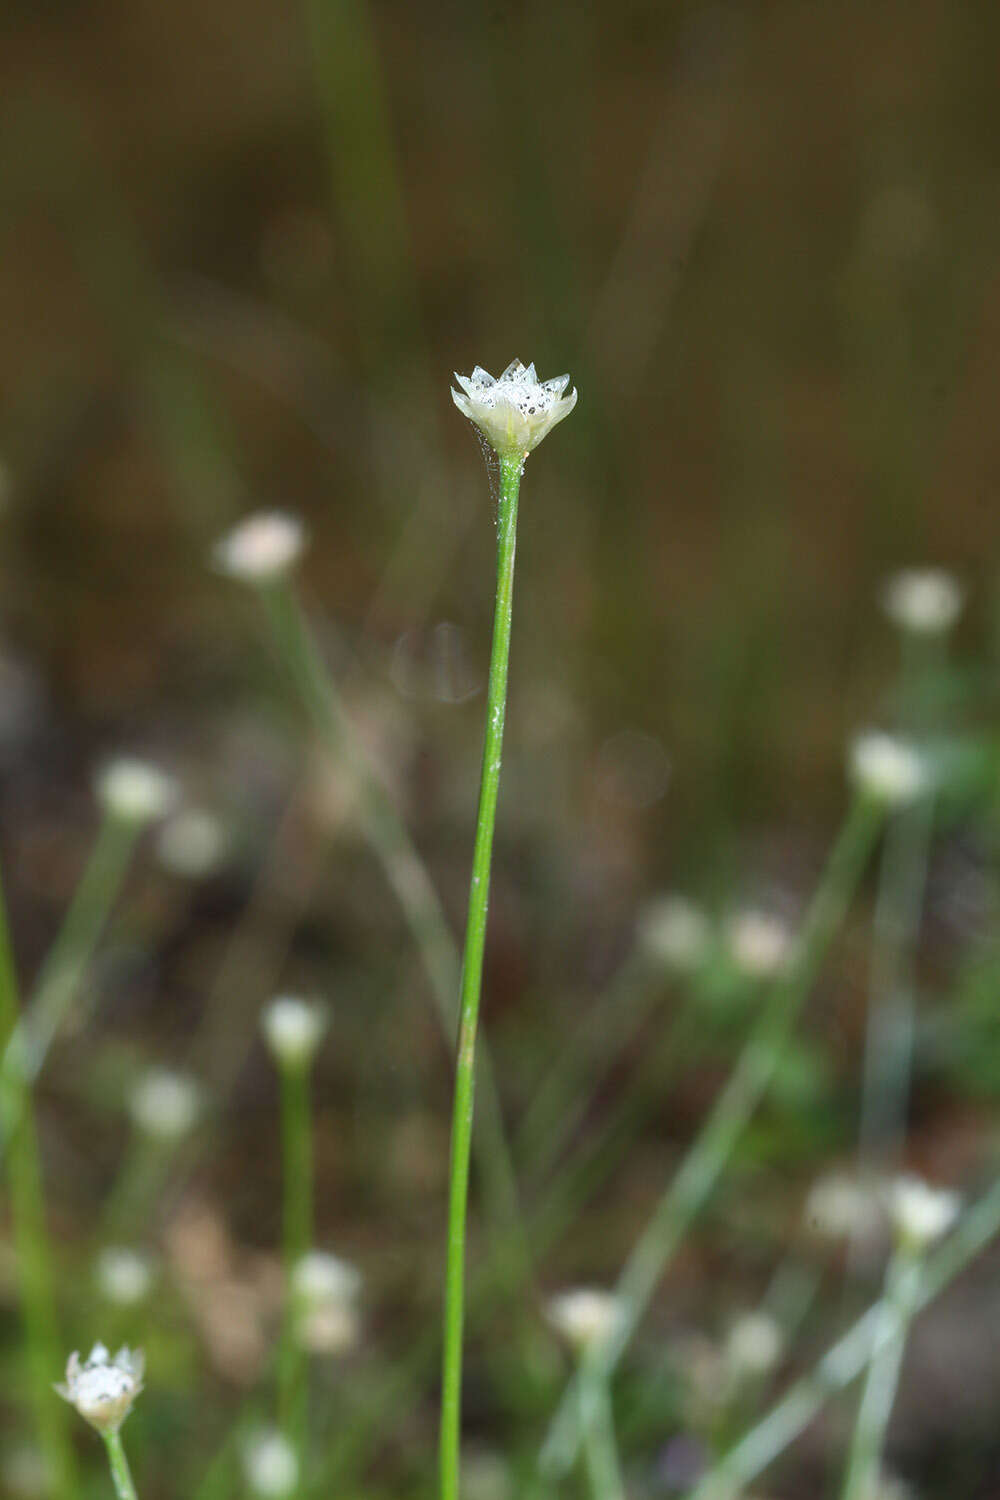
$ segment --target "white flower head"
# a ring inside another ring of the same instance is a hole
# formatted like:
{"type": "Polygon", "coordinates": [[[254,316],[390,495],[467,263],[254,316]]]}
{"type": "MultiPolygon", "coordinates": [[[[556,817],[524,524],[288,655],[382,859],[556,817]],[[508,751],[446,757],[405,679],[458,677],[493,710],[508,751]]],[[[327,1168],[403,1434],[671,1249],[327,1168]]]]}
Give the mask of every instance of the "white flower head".
{"type": "Polygon", "coordinates": [[[192,879],[198,879],[210,874],[219,866],[226,852],[227,840],[226,832],[220,820],[212,813],[198,808],[190,808],[178,812],[165,823],[159,831],[156,848],[161,863],[173,874],[192,879]]]}
{"type": "Polygon", "coordinates": [[[536,448],[551,429],[572,411],[577,401],[577,389],[564,396],[570,378],[568,374],[539,382],[533,363],[526,367],[515,359],[496,380],[481,367],[476,366],[470,376],[454,375],[462,391],[451,390],[454,403],[479,429],[485,439],[501,458],[523,457],[536,448]]]}
{"type": "Polygon", "coordinates": [[[362,1281],[360,1272],[348,1262],[328,1252],[312,1251],[301,1258],[292,1269],[291,1292],[294,1303],[294,1323],[296,1336],[304,1348],[315,1354],[341,1354],[356,1346],[360,1338],[361,1322],[357,1303],[362,1281]]]}
{"type": "Polygon", "coordinates": [[[821,1177],[813,1184],[806,1198],[804,1216],[807,1226],[818,1234],[834,1240],[856,1236],[867,1239],[885,1222],[877,1193],[846,1173],[834,1172],[821,1177]]]}
{"type": "Polygon", "coordinates": [[[129,1247],[117,1246],[108,1246],[100,1251],[95,1264],[95,1278],[99,1289],[108,1302],[121,1306],[132,1306],[140,1302],[147,1296],[153,1282],[153,1268],[149,1257],[129,1247]]]}
{"type": "Polygon", "coordinates": [[[58,1394],[75,1406],[80,1415],[99,1431],[106,1434],[116,1433],[128,1415],[135,1399],[143,1388],[144,1357],[141,1350],[132,1351],[123,1346],[113,1358],[103,1344],[97,1343],[84,1363],[75,1351],[70,1357],[67,1366],[65,1383],[55,1387],[58,1394]]]}
{"type": "Polygon", "coordinates": [[[169,1142],[179,1140],[192,1129],[199,1116],[201,1103],[200,1089],[192,1077],[161,1067],[153,1067],[146,1071],[134,1086],[129,1101],[129,1109],[136,1126],[150,1136],[169,1142]]]}
{"type": "Polygon", "coordinates": [[[793,950],[793,935],[787,924],[778,915],[755,909],[746,909],[733,916],[727,925],[727,944],[730,955],[737,968],[748,978],[757,980],[774,978],[786,968],[793,950]]]}
{"type": "Polygon", "coordinates": [[[671,894],[652,900],[640,914],[638,926],[639,941],[649,957],[667,969],[680,973],[689,973],[704,963],[711,941],[711,925],[705,913],[692,902],[681,896],[671,894]]]}
{"type": "Polygon", "coordinates": [[[898,628],[916,635],[934,635],[946,633],[958,619],[964,603],[964,589],[954,576],[941,569],[928,568],[903,570],[891,576],[882,587],[881,602],[886,614],[898,628]]]}
{"type": "Polygon", "coordinates": [[[325,1005],[289,995],[282,995],[275,998],[264,1010],[261,1023],[266,1043],[279,1066],[304,1067],[312,1061],[328,1024],[328,1014],[325,1005]]]}
{"type": "Polygon", "coordinates": [[[98,774],[96,788],[98,798],[108,814],[125,822],[141,824],[153,821],[168,814],[178,798],[178,787],[173,778],[154,765],[133,757],[123,756],[108,762],[98,774]]]}
{"type": "Polygon", "coordinates": [[[255,584],[265,584],[283,577],[296,563],[304,550],[306,538],[304,528],[299,519],[281,510],[255,512],[217,542],[211,552],[215,569],[234,579],[255,584]]]}
{"type": "Polygon", "coordinates": [[[244,1444],[242,1455],[245,1478],[250,1492],[261,1500],[282,1500],[296,1489],[299,1477],[299,1465],[294,1448],[287,1438],[275,1429],[265,1429],[252,1434],[244,1444]]]}
{"type": "Polygon", "coordinates": [[[602,1344],[612,1334],[620,1319],[622,1310],[620,1300],[615,1294],[602,1289],[585,1287],[565,1291],[550,1298],[546,1306],[546,1314],[549,1322],[579,1356],[591,1347],[602,1344]]]}
{"type": "Polygon", "coordinates": [[[749,1312],[736,1319],[730,1328],[726,1343],[726,1357],[732,1373],[738,1378],[760,1377],[771,1371],[780,1358],[784,1344],[784,1334],[775,1319],[763,1312],[749,1312]]]}
{"type": "Polygon", "coordinates": [[[893,1227],[900,1242],[918,1250],[928,1247],[949,1231],[958,1215],[961,1204],[960,1196],[955,1192],[935,1188],[913,1174],[898,1177],[889,1187],[888,1196],[889,1211],[893,1227]]]}
{"type": "Polygon", "coordinates": [[[902,805],[920,796],[927,787],[929,776],[926,760],[913,745],[897,737],[878,731],[867,731],[854,738],[850,753],[850,768],[853,779],[871,797],[890,806],[902,805]]]}

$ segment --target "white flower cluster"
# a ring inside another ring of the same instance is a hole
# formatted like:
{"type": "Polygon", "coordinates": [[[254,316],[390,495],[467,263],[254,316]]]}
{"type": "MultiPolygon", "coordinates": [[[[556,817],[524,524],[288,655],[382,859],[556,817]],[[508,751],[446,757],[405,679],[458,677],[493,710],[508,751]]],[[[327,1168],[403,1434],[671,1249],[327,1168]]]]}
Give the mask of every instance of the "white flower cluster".
{"type": "Polygon", "coordinates": [[[640,914],[638,924],[638,938],[641,946],[650,960],[675,973],[686,974],[698,968],[708,956],[712,934],[709,919],[700,908],[682,895],[666,894],[651,901],[640,914]]]}
{"type": "Polygon", "coordinates": [[[727,928],[727,944],[730,956],[737,969],[748,979],[763,980],[774,978],[786,968],[793,950],[793,936],[787,924],[775,914],[755,909],[744,909],[731,919],[727,928]]]}
{"type": "Polygon", "coordinates": [[[928,781],[928,771],[924,758],[912,744],[884,732],[868,731],[857,736],[851,747],[850,766],[853,779],[869,796],[892,807],[911,802],[925,791],[928,781]]]}
{"type": "Polygon", "coordinates": [[[168,814],[177,800],[178,788],[174,779],[154,765],[133,757],[123,756],[108,762],[98,775],[96,787],[97,797],[107,814],[124,822],[139,824],[151,822],[168,814]]]}
{"type": "Polygon", "coordinates": [[[548,1321],[567,1342],[578,1356],[582,1356],[590,1347],[601,1344],[612,1334],[620,1319],[622,1310],[620,1299],[613,1293],[597,1288],[582,1287],[569,1290],[555,1295],[548,1300],[546,1310],[548,1321]]]}
{"type": "Polygon", "coordinates": [[[920,1250],[928,1247],[949,1231],[958,1216],[961,1204],[960,1196],[952,1191],[935,1188],[915,1175],[906,1175],[896,1179],[890,1186],[888,1194],[888,1205],[893,1228],[900,1243],[913,1249],[920,1250]]]}
{"type": "Polygon", "coordinates": [[[950,574],[941,569],[927,568],[902,570],[888,579],[882,590],[881,601],[886,614],[900,629],[916,635],[942,635],[952,627],[960,615],[964,601],[964,592],[958,581],[950,574]]]}
{"type": "Polygon", "coordinates": [[[98,1255],[95,1265],[95,1278],[99,1289],[107,1301],[119,1306],[132,1306],[140,1302],[147,1296],[153,1281],[153,1267],[149,1257],[136,1250],[122,1246],[106,1246],[98,1255]]]}
{"type": "Polygon", "coordinates": [[[73,1405],[81,1416],[99,1431],[106,1434],[117,1432],[128,1415],[135,1399],[142,1389],[144,1358],[141,1350],[131,1351],[126,1345],[113,1358],[104,1344],[96,1343],[86,1361],[82,1363],[76,1351],[70,1356],[67,1366],[65,1383],[55,1386],[57,1393],[73,1405]]]}
{"type": "Polygon", "coordinates": [[[196,1082],[188,1076],[162,1067],[153,1067],[145,1072],[135,1085],[129,1100],[129,1109],[136,1127],[152,1137],[167,1142],[179,1140],[192,1129],[198,1118],[201,1106],[200,1090],[196,1082]]]}
{"type": "Polygon", "coordinates": [[[242,1454],[244,1474],[249,1492],[261,1500],[283,1500],[297,1488],[299,1477],[299,1464],[294,1448],[285,1436],[275,1429],[262,1429],[252,1434],[244,1443],[242,1454]]]}
{"type": "Polygon", "coordinates": [[[306,538],[302,523],[295,516],[275,510],[255,513],[247,518],[216,543],[212,552],[213,565],[220,572],[236,580],[253,584],[268,584],[284,576],[296,563],[304,550],[306,538]]]}
{"type": "Polygon", "coordinates": [[[341,1354],[356,1346],[360,1333],[358,1301],[362,1283],[361,1273],[352,1264],[328,1252],[314,1250],[302,1257],[293,1269],[291,1281],[296,1336],[304,1348],[315,1354],[341,1354]]]}
{"type": "Polygon", "coordinates": [[[311,1063],[328,1024],[328,1015],[325,1005],[289,995],[282,995],[275,998],[264,1011],[261,1022],[266,1043],[279,1066],[299,1068],[311,1063]]]}
{"type": "Polygon", "coordinates": [[[503,458],[523,457],[536,448],[552,428],[572,411],[577,401],[577,389],[564,396],[570,377],[566,374],[540,383],[533,363],[526,367],[520,360],[514,360],[497,380],[480,366],[476,366],[470,376],[454,375],[462,391],[451,390],[457,408],[476,425],[492,448],[503,458]]]}

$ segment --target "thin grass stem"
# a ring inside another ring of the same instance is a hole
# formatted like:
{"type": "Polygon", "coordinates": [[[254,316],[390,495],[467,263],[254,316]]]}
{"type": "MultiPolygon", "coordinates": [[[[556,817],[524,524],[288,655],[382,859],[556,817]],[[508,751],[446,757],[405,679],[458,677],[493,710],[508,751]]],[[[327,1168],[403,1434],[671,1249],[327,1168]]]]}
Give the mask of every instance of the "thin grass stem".
{"type": "Polygon", "coordinates": [[[841,1500],[867,1500],[876,1493],[888,1425],[897,1390],[900,1370],[920,1278],[919,1259],[908,1248],[901,1248],[891,1258],[886,1275],[886,1283],[873,1350],[860,1400],[846,1468],[841,1500]]]}
{"type": "Polygon", "coordinates": [[[103,1433],[111,1474],[115,1489],[117,1500],[138,1500],[137,1494],[119,1431],[103,1433]]]}

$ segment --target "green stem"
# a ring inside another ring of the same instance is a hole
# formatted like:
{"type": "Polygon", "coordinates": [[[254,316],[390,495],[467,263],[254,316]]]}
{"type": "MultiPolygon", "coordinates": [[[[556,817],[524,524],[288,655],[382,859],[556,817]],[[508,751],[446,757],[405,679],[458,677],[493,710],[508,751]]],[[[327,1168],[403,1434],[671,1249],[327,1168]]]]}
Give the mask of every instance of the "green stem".
{"type": "Polygon", "coordinates": [[[581,1430],[585,1433],[584,1452],[585,1462],[594,1500],[624,1500],[625,1491],[615,1433],[613,1413],[608,1388],[604,1382],[590,1388],[581,1382],[579,1393],[581,1405],[580,1418],[581,1430]]]}
{"type": "MultiPolygon", "coordinates": [[[[850,1385],[893,1336],[896,1320],[890,1325],[884,1317],[885,1305],[882,1300],[861,1316],[827,1352],[810,1373],[796,1381],[771,1411],[736,1443],[696,1488],[690,1500],[726,1500],[744,1491],[813,1422],[830,1396],[850,1385]]],[[[1000,1232],[1000,1180],[967,1211],[950,1237],[923,1265],[908,1309],[911,1319],[933,1301],[1000,1232]]]]}
{"type": "MultiPolygon", "coordinates": [[[[9,1097],[15,1126],[9,1138],[8,1173],[13,1236],[21,1306],[24,1321],[31,1396],[39,1442],[45,1460],[53,1495],[68,1500],[77,1492],[76,1467],[61,1405],[53,1398],[52,1383],[60,1365],[60,1345],[52,1263],[46,1224],[42,1173],[33,1106],[29,1088],[19,1073],[13,1074],[9,1097]]],[[[0,888],[0,1040],[9,1040],[17,1023],[18,999],[12,949],[2,893],[0,888]]]]}
{"type": "Polygon", "coordinates": [[[294,1270],[313,1242],[313,1177],[308,1065],[281,1064],[280,1068],[282,1157],[283,1161],[283,1243],[285,1286],[285,1318],[278,1372],[280,1426],[297,1449],[301,1474],[303,1470],[306,1421],[305,1357],[296,1330],[297,1310],[293,1293],[294,1270]]]}
{"type": "MultiPolygon", "coordinates": [[[[666,1268],[695,1217],[717,1183],[744,1130],[771,1083],[793,1020],[814,984],[822,959],[845,913],[884,819],[880,805],[858,794],[832,852],[821,883],[810,906],[788,975],[776,984],[728,1080],[676,1174],[628,1258],[616,1286],[622,1309],[612,1334],[590,1350],[575,1380],[608,1381],[629,1343],[666,1268]]],[[[552,1420],[540,1457],[541,1473],[548,1478],[566,1473],[575,1461],[581,1444],[577,1397],[569,1390],[552,1420]]]]}
{"type": "Polygon", "coordinates": [[[29,1006],[8,1035],[0,1064],[0,1155],[6,1148],[11,1133],[16,1126],[25,1091],[39,1075],[51,1045],[64,1022],[119,890],[140,827],[134,822],[109,814],[104,820],[62,926],[37,979],[29,1006]]]}
{"type": "Polygon", "coordinates": [[[455,1079],[451,1150],[440,1438],[440,1500],[458,1500],[462,1354],[466,1226],[475,1078],[475,1053],[487,917],[491,861],[506,706],[518,501],[521,467],[520,458],[501,459],[498,525],[497,588],[478,814],[474,847],[460,997],[460,1018],[455,1079]]]}
{"type": "Polygon", "coordinates": [[[901,1248],[892,1257],[886,1275],[886,1283],[873,1351],[860,1401],[850,1449],[841,1500],[864,1500],[876,1493],[887,1429],[897,1389],[903,1354],[920,1280],[920,1262],[911,1252],[901,1248]]]}
{"type": "MultiPolygon", "coordinates": [[[[357,738],[297,602],[286,585],[279,584],[261,590],[261,598],[280,657],[292,677],[308,711],[340,765],[356,779],[361,803],[361,829],[397,898],[424,965],[441,1024],[451,1043],[457,1020],[456,1001],[460,980],[458,955],[445,915],[427,869],[386,791],[368,765],[367,753],[357,738]]],[[[480,1048],[477,1069],[479,1124],[474,1141],[487,1207],[509,1236],[513,1230],[526,1265],[526,1249],[520,1221],[514,1170],[504,1132],[499,1097],[486,1048],[480,1048]]]]}
{"type": "Polygon", "coordinates": [[[103,1434],[117,1500],[138,1500],[127,1459],[119,1432],[115,1431],[103,1434]]]}

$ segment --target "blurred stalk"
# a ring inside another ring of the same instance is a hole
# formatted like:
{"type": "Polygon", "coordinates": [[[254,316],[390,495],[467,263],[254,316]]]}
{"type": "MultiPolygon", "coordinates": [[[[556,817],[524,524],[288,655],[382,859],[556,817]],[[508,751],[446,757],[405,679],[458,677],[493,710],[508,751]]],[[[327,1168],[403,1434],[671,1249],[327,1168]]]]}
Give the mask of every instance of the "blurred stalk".
{"type": "Polygon", "coordinates": [[[300,1476],[305,1472],[306,1460],[307,1393],[306,1388],[307,1363],[297,1328],[298,1309],[294,1292],[295,1269],[311,1247],[313,1236],[313,1165],[310,1095],[311,1058],[298,1061],[287,1059],[279,1062],[283,1188],[283,1248],[285,1291],[284,1323],[278,1369],[279,1426],[296,1449],[300,1476]]]}
{"type": "Polygon", "coordinates": [[[850,1449],[841,1500],[870,1500],[877,1492],[887,1429],[897,1390],[900,1368],[920,1281],[920,1260],[911,1247],[904,1245],[895,1251],[889,1263],[879,1319],[873,1343],[873,1351],[860,1401],[850,1449]]]}
{"type": "Polygon", "coordinates": [[[117,1500],[138,1500],[119,1430],[102,1433],[106,1448],[117,1500]]]}
{"type": "Polygon", "coordinates": [[[447,1256],[445,1286],[440,1443],[440,1500],[459,1500],[461,1392],[465,1290],[466,1227],[476,1068],[476,1043],[481,993],[495,820],[500,778],[507,695],[518,504],[523,454],[501,455],[497,526],[497,577],[495,615],[487,694],[483,757],[461,982],[461,1008],[456,1061],[451,1145],[447,1256]]]}
{"type": "MultiPolygon", "coordinates": [[[[21,1071],[13,1071],[9,1087],[10,1115],[7,1168],[17,1278],[26,1338],[29,1385],[40,1447],[46,1466],[48,1483],[54,1500],[75,1500],[77,1489],[76,1463],[60,1401],[55,1400],[52,1387],[62,1364],[53,1270],[46,1222],[41,1164],[31,1091],[21,1071]]],[[[12,947],[3,896],[0,888],[0,1038],[9,1045],[18,1021],[18,999],[12,947]]]]}
{"type": "Polygon", "coordinates": [[[65,1020],[119,891],[141,824],[108,812],[104,817],[87,864],[58,935],[40,971],[28,1009],[14,1022],[0,1061],[0,1160],[7,1147],[29,1088],[37,1078],[54,1039],[65,1020]]]}
{"type": "Polygon", "coordinates": [[[581,1405],[580,1418],[581,1430],[585,1433],[584,1454],[587,1471],[594,1500],[624,1500],[625,1490],[615,1432],[613,1412],[607,1382],[591,1385],[581,1383],[579,1389],[581,1405]]]}
{"type": "MultiPolygon", "coordinates": [[[[298,603],[286,583],[276,583],[259,590],[279,656],[300,693],[306,707],[337,760],[352,775],[360,800],[360,826],[399,902],[422,959],[446,1036],[451,1040],[457,1020],[456,1003],[460,972],[454,942],[438,897],[423,862],[388,795],[369,765],[366,751],[360,746],[298,603]]],[[[485,1198],[492,1217],[509,1233],[517,1229],[519,1214],[515,1176],[504,1134],[500,1102],[486,1048],[479,1048],[480,1129],[476,1136],[477,1164],[482,1175],[485,1198]]],[[[516,1230],[522,1254],[526,1254],[522,1231],[516,1230]]]]}
{"type": "MultiPolygon", "coordinates": [[[[689,1500],[732,1500],[746,1488],[812,1423],[830,1396],[848,1386],[893,1339],[899,1318],[886,1319],[886,1303],[882,1300],[869,1309],[828,1351],[809,1374],[796,1381],[771,1411],[727,1453],[694,1490],[689,1500]]],[[[1000,1232],[1000,1179],[964,1215],[944,1244],[921,1265],[911,1296],[908,1289],[907,1317],[911,1319],[932,1302],[1000,1232]]]]}
{"type": "MultiPolygon", "coordinates": [[[[609,1380],[649,1304],[658,1283],[693,1220],[715,1186],[745,1128],[772,1081],[792,1023],[814,983],[830,943],[845,914],[884,819],[882,806],[862,793],[857,793],[807,914],[797,948],[786,975],[776,983],[732,1073],[650,1221],[632,1251],[615,1287],[622,1309],[612,1334],[589,1350],[573,1383],[609,1380]]],[[[578,1421],[578,1396],[570,1389],[553,1418],[538,1461],[543,1480],[567,1473],[580,1451],[582,1436],[578,1421]]]]}

